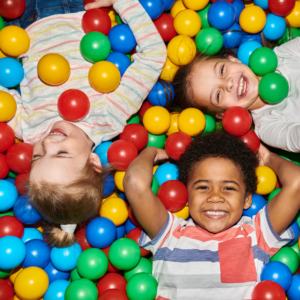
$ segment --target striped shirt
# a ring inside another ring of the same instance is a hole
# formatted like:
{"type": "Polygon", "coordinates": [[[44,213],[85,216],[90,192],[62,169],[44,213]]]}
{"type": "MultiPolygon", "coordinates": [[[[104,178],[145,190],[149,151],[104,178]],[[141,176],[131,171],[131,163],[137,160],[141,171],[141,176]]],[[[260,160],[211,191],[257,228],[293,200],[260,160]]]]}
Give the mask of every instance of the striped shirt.
{"type": "Polygon", "coordinates": [[[268,216],[268,204],[254,217],[242,217],[237,224],[226,230],[216,234],[209,233],[200,227],[196,227],[192,219],[186,221],[170,213],[165,224],[157,236],[152,240],[143,232],[140,239],[140,245],[153,253],[153,275],[158,282],[157,300],[193,300],[197,299],[206,300],[251,299],[251,295],[255,286],[260,280],[260,275],[264,266],[269,262],[271,256],[275,254],[282,247],[294,238],[294,233],[291,227],[287,228],[279,237],[273,229],[268,216]]]}
{"type": "Polygon", "coordinates": [[[94,90],[90,85],[88,79],[88,72],[92,65],[89,61],[84,60],[80,52],[80,41],[85,34],[80,23],[85,12],[51,16],[40,20],[34,23],[26,29],[31,41],[29,50],[22,58],[25,76],[20,85],[22,97],[16,90],[8,90],[2,87],[0,89],[8,92],[13,95],[17,103],[17,111],[15,117],[7,123],[14,129],[16,137],[28,143],[33,144],[47,135],[55,122],[62,120],[58,112],[57,103],[59,96],[66,90],[74,88],[82,90],[89,98],[91,107],[88,115],[82,121],[73,123],[85,132],[97,146],[103,141],[111,139],[122,132],[128,118],[139,110],[140,106],[159,77],[166,60],[166,47],[153,22],[137,0],[119,0],[114,5],[115,9],[125,23],[129,25],[137,42],[137,52],[133,57],[134,61],[122,77],[119,87],[111,93],[102,94],[94,90]],[[57,53],[62,55],[68,60],[71,70],[71,75],[67,82],[59,86],[50,86],[43,83],[38,77],[37,66],[39,59],[49,53],[57,53]]]}

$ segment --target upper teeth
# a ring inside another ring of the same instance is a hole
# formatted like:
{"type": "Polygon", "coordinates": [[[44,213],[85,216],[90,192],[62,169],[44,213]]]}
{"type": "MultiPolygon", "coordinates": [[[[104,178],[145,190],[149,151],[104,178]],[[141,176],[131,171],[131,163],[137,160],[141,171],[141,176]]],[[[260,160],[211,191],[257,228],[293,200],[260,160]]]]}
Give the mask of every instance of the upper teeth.
{"type": "Polygon", "coordinates": [[[224,215],[227,213],[223,211],[206,211],[205,213],[209,215],[224,215]]]}
{"type": "Polygon", "coordinates": [[[61,133],[57,132],[53,132],[49,134],[52,135],[58,135],[65,136],[61,133]]]}
{"type": "Polygon", "coordinates": [[[238,93],[239,97],[243,94],[245,93],[246,87],[246,83],[243,77],[241,77],[239,84],[239,91],[238,93]]]}

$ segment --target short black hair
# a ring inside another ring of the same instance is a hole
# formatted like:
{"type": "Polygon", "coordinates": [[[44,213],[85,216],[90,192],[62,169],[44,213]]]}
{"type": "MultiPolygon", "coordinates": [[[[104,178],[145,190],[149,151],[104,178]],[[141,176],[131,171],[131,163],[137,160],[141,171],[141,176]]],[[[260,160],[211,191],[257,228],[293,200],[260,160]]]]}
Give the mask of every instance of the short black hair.
{"type": "Polygon", "coordinates": [[[208,158],[214,157],[227,158],[240,168],[246,187],[246,194],[255,192],[257,188],[257,179],[255,170],[258,165],[258,158],[250,148],[239,138],[224,132],[217,133],[203,136],[197,136],[191,144],[181,156],[178,165],[179,176],[178,180],[187,185],[190,179],[193,169],[196,165],[198,163],[208,158]]]}

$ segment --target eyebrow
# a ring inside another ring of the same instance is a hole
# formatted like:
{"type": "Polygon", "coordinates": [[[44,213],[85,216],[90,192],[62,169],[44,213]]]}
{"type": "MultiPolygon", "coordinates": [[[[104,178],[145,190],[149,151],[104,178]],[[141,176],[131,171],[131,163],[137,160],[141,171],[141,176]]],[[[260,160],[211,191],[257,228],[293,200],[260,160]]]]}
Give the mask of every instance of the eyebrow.
{"type": "MultiPolygon", "coordinates": [[[[240,187],[240,185],[236,182],[232,180],[223,180],[219,182],[226,183],[232,183],[240,187]]],[[[208,183],[212,181],[210,180],[206,180],[200,179],[193,183],[193,186],[198,183],[204,182],[208,183]]]]}
{"type": "MultiPolygon", "coordinates": [[[[216,76],[216,69],[219,62],[215,62],[217,63],[214,65],[214,72],[216,76]]],[[[210,94],[210,103],[212,100],[212,95],[213,89],[210,94]]]]}
{"type": "MultiPolygon", "coordinates": [[[[52,155],[51,158],[56,158],[65,159],[70,158],[71,159],[74,157],[69,157],[54,155],[52,155]]],[[[34,165],[32,164],[41,158],[42,157],[40,157],[36,159],[31,161],[31,165],[34,165]]]]}

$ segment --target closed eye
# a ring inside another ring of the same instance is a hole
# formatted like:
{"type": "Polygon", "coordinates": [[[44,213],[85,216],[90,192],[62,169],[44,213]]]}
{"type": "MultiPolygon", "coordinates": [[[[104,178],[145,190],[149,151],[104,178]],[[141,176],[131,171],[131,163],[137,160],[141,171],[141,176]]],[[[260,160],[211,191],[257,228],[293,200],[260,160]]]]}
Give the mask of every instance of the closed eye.
{"type": "Polygon", "coordinates": [[[206,186],[200,186],[195,189],[208,189],[208,187],[206,186]]]}
{"type": "Polygon", "coordinates": [[[62,154],[68,154],[68,152],[64,151],[59,151],[57,154],[57,155],[62,154]]]}
{"type": "Polygon", "coordinates": [[[235,190],[235,188],[229,187],[225,187],[225,190],[235,190]]]}
{"type": "Polygon", "coordinates": [[[221,76],[223,76],[224,72],[225,65],[224,66],[224,63],[220,69],[221,76]]]}

